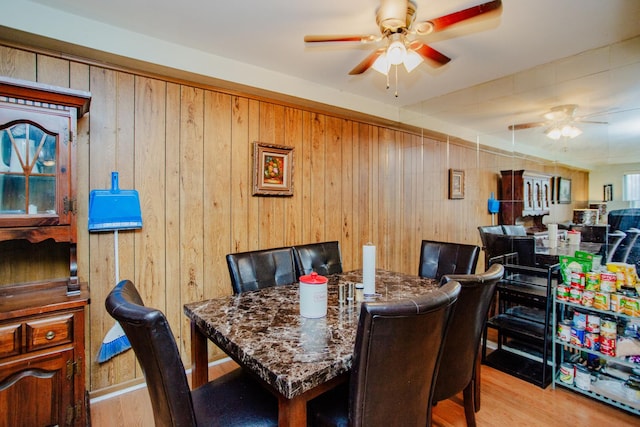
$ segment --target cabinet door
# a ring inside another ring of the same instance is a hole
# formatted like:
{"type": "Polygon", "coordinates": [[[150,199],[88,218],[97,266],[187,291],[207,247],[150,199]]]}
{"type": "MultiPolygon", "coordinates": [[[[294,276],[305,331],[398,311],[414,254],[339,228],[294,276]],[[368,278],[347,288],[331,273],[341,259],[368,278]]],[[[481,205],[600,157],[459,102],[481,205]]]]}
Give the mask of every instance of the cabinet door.
{"type": "Polygon", "coordinates": [[[65,110],[50,110],[45,108],[23,107],[0,103],[0,227],[57,226],[69,225],[72,220],[69,204],[72,189],[71,176],[71,166],[72,154],[70,136],[71,121],[70,112],[65,110]]]}
{"type": "Polygon", "coordinates": [[[531,211],[535,210],[535,198],[536,200],[535,191],[535,183],[533,179],[528,177],[523,178],[524,202],[524,211],[531,211]]]}
{"type": "Polygon", "coordinates": [[[5,426],[39,427],[53,425],[63,426],[72,424],[76,415],[73,406],[73,375],[67,376],[67,364],[73,360],[73,349],[64,351],[22,359],[0,364],[0,421],[0,425],[5,426]]]}

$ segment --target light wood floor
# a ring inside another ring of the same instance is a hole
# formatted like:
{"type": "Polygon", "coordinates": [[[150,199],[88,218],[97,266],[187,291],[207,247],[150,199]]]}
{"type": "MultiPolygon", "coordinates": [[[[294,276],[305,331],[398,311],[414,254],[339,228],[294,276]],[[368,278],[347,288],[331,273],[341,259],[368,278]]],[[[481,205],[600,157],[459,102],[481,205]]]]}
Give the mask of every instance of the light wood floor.
{"type": "MultiPolygon", "coordinates": [[[[486,366],[482,366],[482,408],[476,415],[477,426],[498,427],[553,426],[563,427],[572,426],[588,427],[620,426],[640,426],[640,418],[629,413],[562,388],[550,388],[542,389],[486,366]]],[[[90,404],[92,426],[97,427],[123,426],[130,427],[154,427],[151,405],[146,388],[90,404]]],[[[440,403],[434,408],[433,425],[441,427],[466,426],[460,395],[455,398],[440,403]]],[[[210,367],[210,378],[220,375],[236,367],[235,362],[230,361],[210,367]]]]}

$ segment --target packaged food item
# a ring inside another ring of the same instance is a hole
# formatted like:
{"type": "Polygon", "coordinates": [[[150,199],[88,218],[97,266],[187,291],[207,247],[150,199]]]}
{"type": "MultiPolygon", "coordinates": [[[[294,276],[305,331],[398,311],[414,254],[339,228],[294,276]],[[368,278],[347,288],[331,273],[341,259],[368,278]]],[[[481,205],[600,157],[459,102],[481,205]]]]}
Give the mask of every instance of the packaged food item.
{"type": "Polygon", "coordinates": [[[556,296],[557,300],[562,301],[568,301],[569,299],[569,286],[568,286],[564,284],[559,284],[557,287],[556,292],[556,296]]]}
{"type": "Polygon", "coordinates": [[[585,273],[591,270],[591,261],[563,255],[559,257],[560,271],[562,278],[564,283],[571,283],[571,273],[574,272],[581,273],[585,273]]]}
{"type": "Polygon", "coordinates": [[[610,310],[610,293],[606,292],[596,292],[594,298],[594,302],[593,307],[600,310],[606,310],[606,311],[610,310]]]}
{"type": "Polygon", "coordinates": [[[560,367],[559,380],[566,384],[573,385],[574,381],[575,371],[574,365],[567,362],[563,362],[560,367]]]}
{"type": "Polygon", "coordinates": [[[622,294],[615,292],[610,294],[610,310],[616,313],[622,313],[624,309],[624,298],[622,294]]]}
{"type": "Polygon", "coordinates": [[[576,304],[580,304],[582,300],[582,296],[583,292],[580,288],[575,287],[571,287],[569,291],[569,302],[575,303],[576,304]]]}
{"type": "Polygon", "coordinates": [[[600,289],[600,273],[598,272],[589,272],[585,273],[585,290],[595,291],[599,291],[600,289]]]}
{"type": "Polygon", "coordinates": [[[571,336],[571,321],[569,320],[564,320],[558,324],[558,328],[557,335],[559,339],[565,342],[570,342],[571,336]]]}
{"type": "Polygon", "coordinates": [[[581,328],[586,329],[587,323],[587,314],[582,312],[576,311],[575,311],[573,315],[573,320],[572,325],[581,328]]]}
{"type": "Polygon", "coordinates": [[[586,323],[585,330],[588,332],[599,333],[600,331],[600,321],[601,321],[599,316],[595,314],[588,314],[586,319],[586,323]]]}
{"type": "Polygon", "coordinates": [[[600,290],[606,292],[616,292],[617,288],[616,287],[616,277],[615,273],[607,272],[600,272],[600,290]]]}
{"type": "Polygon", "coordinates": [[[585,331],[584,327],[580,327],[572,326],[571,330],[570,343],[570,344],[574,345],[578,347],[583,347],[584,345],[585,335],[585,331]]]}
{"type": "Polygon", "coordinates": [[[635,317],[640,316],[640,298],[636,297],[626,296],[624,298],[624,303],[622,311],[626,315],[635,317]]]}
{"type": "Polygon", "coordinates": [[[595,292],[591,290],[583,290],[582,295],[581,304],[586,307],[592,307],[593,305],[595,296],[595,292]]]}

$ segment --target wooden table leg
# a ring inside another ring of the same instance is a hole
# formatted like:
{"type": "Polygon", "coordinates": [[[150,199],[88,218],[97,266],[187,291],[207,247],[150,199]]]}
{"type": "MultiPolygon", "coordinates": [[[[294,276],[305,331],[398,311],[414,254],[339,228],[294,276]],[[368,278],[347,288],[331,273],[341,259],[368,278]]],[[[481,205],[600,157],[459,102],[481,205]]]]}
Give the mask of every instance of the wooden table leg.
{"type": "Polygon", "coordinates": [[[208,355],[207,344],[208,340],[206,336],[202,334],[196,324],[192,320],[191,325],[191,344],[192,366],[192,390],[208,382],[208,355]]]}
{"type": "Polygon", "coordinates": [[[278,427],[306,427],[307,423],[307,415],[306,411],[307,403],[307,398],[302,396],[298,396],[292,399],[287,399],[281,396],[279,398],[278,423],[278,427]]]}

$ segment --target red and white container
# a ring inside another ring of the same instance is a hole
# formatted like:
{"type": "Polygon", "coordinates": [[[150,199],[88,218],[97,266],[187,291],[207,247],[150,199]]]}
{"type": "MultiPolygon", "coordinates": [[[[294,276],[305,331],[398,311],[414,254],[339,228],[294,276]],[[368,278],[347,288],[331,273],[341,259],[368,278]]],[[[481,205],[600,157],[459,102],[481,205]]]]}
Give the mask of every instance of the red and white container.
{"type": "Polygon", "coordinates": [[[320,318],[326,316],[327,312],[327,284],[328,280],[326,277],[319,275],[315,272],[313,272],[309,275],[304,275],[299,278],[300,292],[300,315],[307,318],[320,318]]]}

